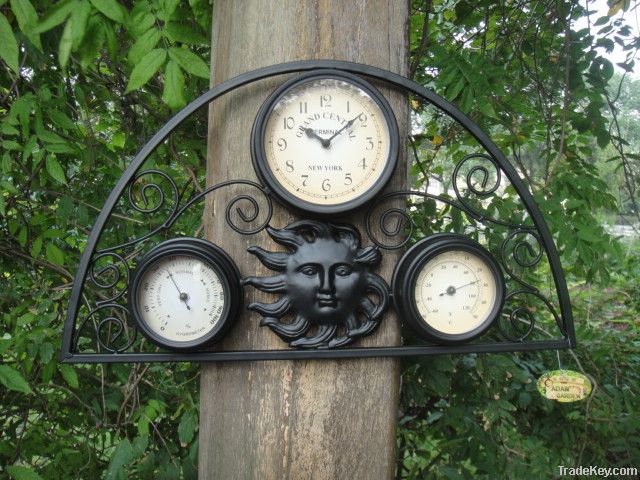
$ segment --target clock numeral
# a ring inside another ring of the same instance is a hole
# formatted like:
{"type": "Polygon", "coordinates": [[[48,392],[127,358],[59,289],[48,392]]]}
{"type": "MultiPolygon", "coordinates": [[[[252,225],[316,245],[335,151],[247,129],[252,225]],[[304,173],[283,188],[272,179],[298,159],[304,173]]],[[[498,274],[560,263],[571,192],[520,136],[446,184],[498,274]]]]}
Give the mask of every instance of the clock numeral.
{"type": "Polygon", "coordinates": [[[329,182],[329,179],[324,179],[321,186],[322,186],[323,191],[329,191],[331,188],[331,186],[329,182]]]}
{"type": "Polygon", "coordinates": [[[308,110],[307,107],[307,102],[300,102],[299,106],[300,108],[300,113],[302,114],[306,114],[308,110]]]}
{"type": "Polygon", "coordinates": [[[307,186],[307,183],[309,175],[304,175],[305,174],[301,175],[302,180],[303,178],[302,186],[305,187],[307,186]]]}
{"type": "Polygon", "coordinates": [[[344,185],[350,185],[354,182],[353,181],[351,177],[351,173],[347,173],[345,174],[344,185]]]}
{"type": "Polygon", "coordinates": [[[293,129],[295,125],[295,121],[293,117],[290,116],[288,117],[283,118],[283,126],[285,130],[289,129],[293,129]]]}
{"type": "Polygon", "coordinates": [[[366,163],[366,158],[363,158],[361,162],[358,163],[358,166],[365,170],[367,166],[366,163]]]}
{"type": "Polygon", "coordinates": [[[327,94],[323,94],[325,95],[321,95],[320,100],[320,107],[327,107],[327,108],[331,107],[331,102],[332,98],[331,95],[327,94]]]}
{"type": "Polygon", "coordinates": [[[145,312],[149,312],[150,311],[150,307],[147,305],[145,305],[144,308],[145,312]]]}
{"type": "Polygon", "coordinates": [[[283,151],[287,149],[287,143],[285,139],[283,138],[279,138],[276,143],[279,148],[280,151],[283,151]]]}
{"type": "Polygon", "coordinates": [[[358,119],[362,122],[361,125],[361,126],[366,128],[367,126],[367,122],[368,118],[366,114],[362,113],[358,116],[358,119]]]}
{"type": "Polygon", "coordinates": [[[290,173],[294,172],[294,167],[292,161],[293,160],[287,160],[285,163],[286,167],[286,171],[290,173]]]}
{"type": "Polygon", "coordinates": [[[373,150],[374,146],[374,144],[372,140],[372,137],[366,137],[367,142],[367,146],[364,148],[367,150],[373,150]]]}
{"type": "Polygon", "coordinates": [[[346,108],[346,112],[349,113],[350,113],[350,103],[351,102],[347,101],[346,108]]]}
{"type": "Polygon", "coordinates": [[[349,131],[349,140],[352,140],[356,138],[356,136],[354,132],[353,131],[349,131]]]}

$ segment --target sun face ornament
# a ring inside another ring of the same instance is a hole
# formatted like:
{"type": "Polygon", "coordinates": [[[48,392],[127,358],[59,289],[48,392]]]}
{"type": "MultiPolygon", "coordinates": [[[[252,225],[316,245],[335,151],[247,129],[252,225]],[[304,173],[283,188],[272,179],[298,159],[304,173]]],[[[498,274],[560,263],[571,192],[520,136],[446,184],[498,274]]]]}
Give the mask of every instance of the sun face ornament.
{"type": "Polygon", "coordinates": [[[298,221],[281,229],[267,228],[268,235],[277,243],[285,247],[287,251],[270,252],[258,247],[251,247],[247,250],[277,274],[270,277],[248,277],[242,280],[243,285],[250,285],[264,292],[282,295],[275,303],[252,302],[247,308],[262,315],[260,326],[267,326],[293,348],[332,348],[346,345],[361,337],[371,334],[378,326],[382,316],[389,304],[389,287],[383,279],[371,270],[379,265],[382,257],[377,247],[370,246],[362,248],[360,235],[357,229],[350,225],[325,223],[314,221],[298,221]]]}

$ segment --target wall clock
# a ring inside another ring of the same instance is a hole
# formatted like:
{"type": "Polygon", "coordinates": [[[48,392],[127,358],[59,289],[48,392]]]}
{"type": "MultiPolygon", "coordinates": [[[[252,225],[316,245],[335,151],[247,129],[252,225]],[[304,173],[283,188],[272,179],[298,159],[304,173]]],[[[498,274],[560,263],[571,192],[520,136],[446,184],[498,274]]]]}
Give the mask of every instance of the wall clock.
{"type": "Polygon", "coordinates": [[[184,237],[167,240],[154,248],[142,258],[133,274],[128,300],[131,313],[138,328],[148,339],[159,346],[175,350],[191,350],[217,341],[224,335],[235,319],[242,298],[238,271],[232,260],[223,250],[211,243],[201,239],[184,237]]]}
{"type": "Polygon", "coordinates": [[[436,234],[417,243],[406,252],[395,269],[392,284],[394,304],[400,316],[415,332],[428,341],[443,344],[452,344],[468,342],[487,331],[501,311],[505,295],[504,281],[500,268],[490,253],[476,241],[458,234],[436,234]]]}
{"type": "Polygon", "coordinates": [[[297,209],[316,214],[332,214],[350,212],[373,198],[388,182],[396,165],[398,153],[398,128],[392,109],[386,100],[372,85],[358,77],[341,71],[320,70],[301,75],[285,83],[273,92],[259,110],[252,129],[251,150],[254,168],[258,177],[279,200],[297,209]]]}

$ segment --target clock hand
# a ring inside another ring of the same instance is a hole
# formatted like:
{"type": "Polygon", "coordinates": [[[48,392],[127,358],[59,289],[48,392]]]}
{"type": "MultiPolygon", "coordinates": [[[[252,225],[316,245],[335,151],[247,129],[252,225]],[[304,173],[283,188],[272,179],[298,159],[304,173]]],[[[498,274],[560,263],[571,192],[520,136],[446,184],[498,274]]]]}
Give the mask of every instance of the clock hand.
{"type": "Polygon", "coordinates": [[[355,121],[359,118],[361,114],[349,121],[340,129],[329,138],[327,140],[327,146],[329,146],[332,140],[346,129],[352,126],[355,121]]]}
{"type": "Polygon", "coordinates": [[[472,285],[478,282],[480,280],[477,280],[463,285],[459,287],[457,287],[449,286],[445,292],[439,294],[439,296],[450,295],[450,296],[454,295],[457,291],[458,290],[470,285],[472,285]]]}
{"type": "Polygon", "coordinates": [[[187,293],[186,292],[182,292],[178,285],[177,284],[172,274],[168,269],[167,272],[174,285],[178,291],[179,295],[179,299],[184,302],[188,310],[191,310],[187,302],[187,301],[189,297],[187,293]]]}
{"type": "Polygon", "coordinates": [[[320,141],[321,143],[324,148],[328,148],[330,144],[330,140],[325,139],[316,134],[311,128],[305,128],[303,129],[306,135],[310,138],[314,138],[320,141]]]}

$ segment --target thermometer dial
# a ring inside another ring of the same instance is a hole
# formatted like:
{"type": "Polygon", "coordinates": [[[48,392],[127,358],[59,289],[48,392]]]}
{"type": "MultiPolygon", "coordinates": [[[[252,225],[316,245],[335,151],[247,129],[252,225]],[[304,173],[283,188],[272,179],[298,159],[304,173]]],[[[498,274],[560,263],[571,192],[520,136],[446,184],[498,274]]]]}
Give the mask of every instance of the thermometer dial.
{"type": "Polygon", "coordinates": [[[426,339],[438,343],[460,343],[469,341],[485,332],[500,312],[504,299],[504,282],[500,269],[489,252],[476,242],[466,237],[450,234],[434,235],[417,244],[408,251],[399,263],[394,276],[394,300],[402,318],[426,339]]]}

